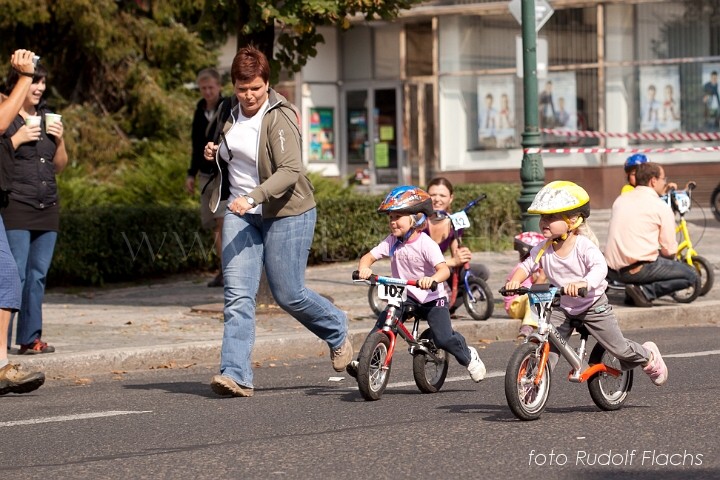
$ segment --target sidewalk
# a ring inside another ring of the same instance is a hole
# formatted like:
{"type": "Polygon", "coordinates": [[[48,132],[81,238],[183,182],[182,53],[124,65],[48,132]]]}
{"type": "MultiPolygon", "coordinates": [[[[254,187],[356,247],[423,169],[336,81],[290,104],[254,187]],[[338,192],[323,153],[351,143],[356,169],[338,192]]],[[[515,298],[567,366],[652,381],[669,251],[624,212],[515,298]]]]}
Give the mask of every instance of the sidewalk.
{"type": "MultiPolygon", "coordinates": [[[[84,289],[73,292],[48,291],[45,298],[43,339],[56,347],[56,353],[30,356],[10,354],[10,361],[21,364],[24,369],[40,368],[51,378],[70,378],[81,375],[143,369],[180,368],[194,364],[218,365],[222,334],[222,289],[205,287],[211,275],[203,277],[173,279],[120,288],[84,289]]],[[[279,308],[270,306],[258,310],[256,326],[256,341],[253,359],[263,365],[304,357],[330,358],[327,346],[279,308]]],[[[350,277],[357,264],[348,262],[307,268],[306,283],[308,287],[330,298],[338,307],[347,312],[353,345],[358,349],[375,321],[367,299],[367,285],[353,283],[350,277]]],[[[719,325],[720,317],[715,313],[720,306],[720,286],[715,285],[709,294],[690,304],[677,304],[671,298],[658,300],[655,307],[648,309],[629,307],[622,304],[622,294],[608,292],[623,329],[630,329],[685,325],[719,325]]],[[[485,264],[491,271],[489,283],[495,297],[495,312],[489,320],[480,322],[472,320],[461,307],[453,324],[472,344],[488,341],[515,339],[520,320],[509,320],[502,307],[502,298],[496,293],[517,261],[517,252],[475,252],[472,261],[485,264]]],[[[703,225],[702,212],[692,211],[689,219],[691,232],[697,250],[715,266],[716,274],[720,261],[720,225],[709,212],[703,239],[697,244],[703,225]]],[[[601,210],[591,214],[590,224],[604,246],[609,212],[601,210]]],[[[389,274],[389,263],[379,263],[376,273],[389,274]]]]}

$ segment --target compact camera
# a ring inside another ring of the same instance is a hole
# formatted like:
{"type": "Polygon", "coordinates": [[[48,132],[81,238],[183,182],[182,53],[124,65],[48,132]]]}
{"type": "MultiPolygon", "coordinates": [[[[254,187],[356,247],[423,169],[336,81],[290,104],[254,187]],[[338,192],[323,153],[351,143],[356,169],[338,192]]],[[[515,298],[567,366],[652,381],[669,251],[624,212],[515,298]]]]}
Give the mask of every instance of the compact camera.
{"type": "Polygon", "coordinates": [[[37,67],[38,62],[40,58],[38,55],[34,55],[32,59],[33,65],[37,67]]]}

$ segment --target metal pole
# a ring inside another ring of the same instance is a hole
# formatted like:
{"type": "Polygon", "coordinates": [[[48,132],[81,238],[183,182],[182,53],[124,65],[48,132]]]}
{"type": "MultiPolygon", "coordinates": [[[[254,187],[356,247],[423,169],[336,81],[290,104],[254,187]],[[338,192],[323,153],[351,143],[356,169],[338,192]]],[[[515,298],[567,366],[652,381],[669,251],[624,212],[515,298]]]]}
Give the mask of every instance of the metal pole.
{"type": "MultiPolygon", "coordinates": [[[[522,149],[537,148],[541,146],[539,127],[537,65],[535,7],[535,0],[522,0],[521,6],[522,20],[523,70],[524,108],[524,117],[525,127],[522,136],[522,149]]],[[[539,231],[539,217],[535,215],[527,215],[527,210],[535,196],[545,182],[545,174],[541,155],[537,153],[524,153],[520,173],[522,184],[521,194],[518,200],[522,215],[522,225],[523,231],[539,231]]]]}

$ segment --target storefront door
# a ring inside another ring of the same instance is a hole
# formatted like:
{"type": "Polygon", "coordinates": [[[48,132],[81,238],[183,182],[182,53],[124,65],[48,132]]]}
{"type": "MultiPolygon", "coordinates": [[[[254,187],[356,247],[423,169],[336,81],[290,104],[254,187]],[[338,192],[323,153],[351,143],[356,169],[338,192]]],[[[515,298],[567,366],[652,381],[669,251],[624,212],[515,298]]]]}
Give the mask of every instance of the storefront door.
{"type": "Polygon", "coordinates": [[[374,185],[395,185],[402,182],[402,135],[400,87],[396,85],[391,86],[377,86],[361,88],[346,87],[344,91],[345,129],[344,155],[347,168],[347,174],[355,177],[359,183],[374,185]]]}

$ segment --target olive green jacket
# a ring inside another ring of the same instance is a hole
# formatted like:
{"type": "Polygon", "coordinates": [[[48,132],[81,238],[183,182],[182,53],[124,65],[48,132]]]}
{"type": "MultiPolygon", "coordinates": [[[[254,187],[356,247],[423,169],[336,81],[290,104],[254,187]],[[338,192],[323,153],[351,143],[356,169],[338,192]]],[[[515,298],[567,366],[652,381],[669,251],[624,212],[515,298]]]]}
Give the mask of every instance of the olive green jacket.
{"type": "MultiPolygon", "coordinates": [[[[249,193],[256,203],[262,205],[263,218],[272,218],[299,215],[315,207],[312,184],[306,175],[302,157],[302,140],[297,113],[291,103],[271,88],[268,97],[269,106],[264,114],[259,132],[257,159],[257,168],[260,184],[249,193]]],[[[216,211],[220,202],[220,194],[222,182],[227,182],[226,169],[220,168],[222,162],[226,162],[217,154],[216,159],[220,173],[210,204],[211,210],[216,211]]],[[[239,107],[237,99],[233,96],[230,100],[231,104],[229,115],[223,125],[223,135],[219,135],[224,142],[224,133],[228,132],[236,120],[239,107]]]]}

